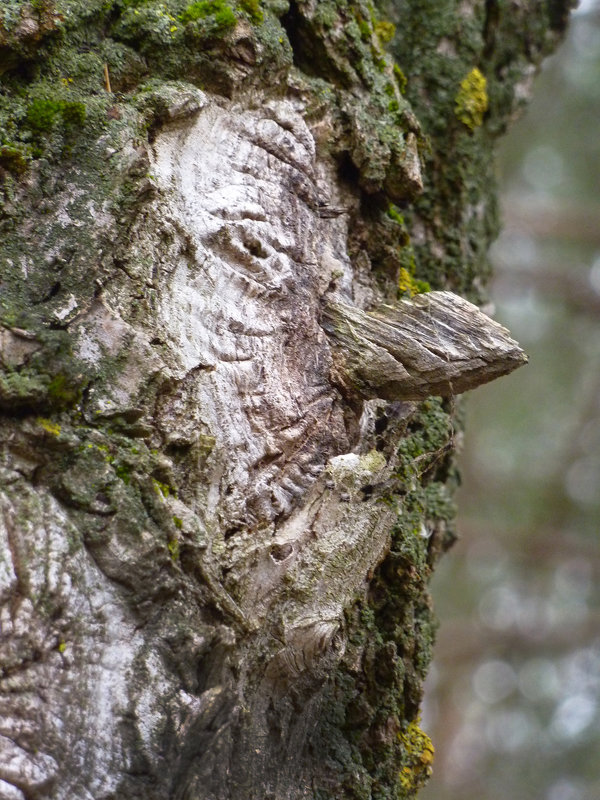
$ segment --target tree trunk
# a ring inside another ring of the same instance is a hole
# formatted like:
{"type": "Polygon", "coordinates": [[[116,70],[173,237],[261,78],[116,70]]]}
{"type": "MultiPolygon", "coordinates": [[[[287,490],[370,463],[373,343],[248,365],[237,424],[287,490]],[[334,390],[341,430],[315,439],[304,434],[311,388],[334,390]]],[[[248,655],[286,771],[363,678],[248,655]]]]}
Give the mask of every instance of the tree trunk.
{"type": "Polygon", "coordinates": [[[256,800],[412,798],[430,773],[433,747],[418,725],[418,711],[435,628],[427,586],[437,556],[451,544],[456,429],[453,395],[522,364],[523,356],[504,330],[457,296],[481,303],[487,270],[486,250],[497,229],[492,160],[494,141],[526,96],[534,68],[562,35],[570,0],[398,0],[373,6],[365,0],[250,0],[185,3],[180,0],[8,0],[0,11],[0,176],[2,181],[0,303],[0,799],[5,800],[256,800]]]}

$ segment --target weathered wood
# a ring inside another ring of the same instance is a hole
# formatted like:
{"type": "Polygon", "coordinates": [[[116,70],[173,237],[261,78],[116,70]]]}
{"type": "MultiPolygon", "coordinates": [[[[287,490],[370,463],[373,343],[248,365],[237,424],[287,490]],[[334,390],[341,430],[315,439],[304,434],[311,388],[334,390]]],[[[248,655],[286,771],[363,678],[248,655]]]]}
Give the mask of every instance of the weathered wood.
{"type": "Polygon", "coordinates": [[[323,315],[323,325],[333,344],[336,379],[347,392],[369,399],[379,398],[389,400],[423,400],[430,396],[446,397],[460,394],[508,373],[527,362],[527,357],[507,329],[480,311],[476,306],[452,292],[441,291],[422,294],[400,301],[397,306],[384,306],[370,313],[342,303],[328,304],[323,315]]]}

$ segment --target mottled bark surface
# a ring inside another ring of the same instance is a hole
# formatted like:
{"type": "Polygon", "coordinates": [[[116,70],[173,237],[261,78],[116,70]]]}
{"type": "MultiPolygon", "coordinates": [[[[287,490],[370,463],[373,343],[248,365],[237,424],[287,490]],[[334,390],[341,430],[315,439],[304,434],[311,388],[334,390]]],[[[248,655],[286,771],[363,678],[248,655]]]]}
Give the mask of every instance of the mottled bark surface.
{"type": "Polygon", "coordinates": [[[397,339],[405,318],[388,308],[423,308],[419,290],[446,289],[480,302],[489,244],[496,229],[491,159],[493,143],[526,94],[524,85],[564,29],[567,2],[443,2],[238,2],[9,0],[0,11],[0,169],[2,178],[0,292],[0,797],[7,800],[272,800],[412,798],[431,770],[432,747],[418,725],[418,710],[435,628],[426,586],[436,559],[452,540],[455,427],[451,394],[456,375],[486,375],[510,349],[515,366],[522,359],[503,332],[503,356],[490,344],[499,329],[458,298],[451,302],[487,333],[444,336],[447,349],[427,338],[426,368],[405,360],[397,339]],[[444,379],[428,377],[417,395],[397,393],[398,374],[380,381],[357,341],[419,374],[433,364],[444,379]],[[441,358],[466,362],[450,375],[441,358]]]}

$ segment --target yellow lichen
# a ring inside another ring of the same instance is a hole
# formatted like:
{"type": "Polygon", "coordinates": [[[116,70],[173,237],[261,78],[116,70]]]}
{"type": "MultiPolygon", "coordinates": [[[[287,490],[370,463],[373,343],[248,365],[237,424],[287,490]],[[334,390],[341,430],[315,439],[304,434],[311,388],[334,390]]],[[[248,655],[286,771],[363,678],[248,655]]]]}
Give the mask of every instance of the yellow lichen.
{"type": "Polygon", "coordinates": [[[434,747],[429,737],[419,726],[417,720],[410,723],[406,731],[398,734],[404,752],[403,757],[404,765],[398,776],[399,782],[403,790],[410,792],[415,791],[424,784],[431,774],[431,767],[434,756],[434,747]]]}
{"type": "Polygon", "coordinates": [[[413,261],[410,268],[401,267],[398,272],[398,280],[397,284],[399,296],[412,297],[417,294],[431,291],[430,285],[425,281],[415,279],[414,274],[415,265],[413,261]]]}
{"type": "Polygon", "coordinates": [[[160,495],[165,498],[169,498],[172,492],[171,487],[167,484],[160,481],[154,478],[153,477],[153,482],[156,493],[160,495]]]}
{"type": "Polygon", "coordinates": [[[61,433],[61,427],[59,424],[55,423],[48,419],[40,417],[38,417],[36,421],[45,431],[52,435],[57,436],[61,433]]]}
{"type": "Polygon", "coordinates": [[[414,295],[413,286],[414,280],[406,268],[402,267],[399,271],[398,276],[398,290],[401,295],[407,294],[410,296],[414,295]]]}
{"type": "Polygon", "coordinates": [[[361,469],[374,473],[383,469],[386,465],[386,459],[383,454],[375,449],[373,449],[366,454],[360,457],[359,465],[361,469]]]}
{"type": "Polygon", "coordinates": [[[389,43],[393,38],[395,34],[395,25],[391,22],[384,20],[380,20],[375,25],[375,32],[378,37],[383,44],[389,43]]]}
{"type": "Polygon", "coordinates": [[[167,543],[167,547],[171,558],[173,562],[177,562],[179,558],[180,550],[179,541],[176,539],[172,539],[167,543]]]}
{"type": "Polygon", "coordinates": [[[460,87],[455,99],[455,113],[458,119],[472,131],[482,124],[484,115],[488,108],[487,80],[480,70],[475,66],[460,83],[460,87]]]}

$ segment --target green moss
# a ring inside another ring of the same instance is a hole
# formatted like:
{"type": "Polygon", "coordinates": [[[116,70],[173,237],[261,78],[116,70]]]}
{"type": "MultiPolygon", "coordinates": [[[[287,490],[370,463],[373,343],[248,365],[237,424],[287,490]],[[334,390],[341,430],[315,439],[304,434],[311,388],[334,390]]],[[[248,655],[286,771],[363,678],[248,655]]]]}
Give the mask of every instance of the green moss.
{"type": "Polygon", "coordinates": [[[37,133],[49,131],[55,124],[60,114],[60,102],[46,98],[35,99],[29,106],[26,115],[26,123],[31,130],[37,133]]]}
{"type": "Polygon", "coordinates": [[[182,519],[176,516],[173,516],[173,523],[177,529],[181,530],[183,526],[183,522],[182,519]]]}
{"type": "Polygon", "coordinates": [[[51,379],[48,385],[48,396],[52,405],[63,408],[72,406],[81,400],[81,386],[73,383],[70,378],[61,374],[57,374],[51,379]]]}
{"type": "Polygon", "coordinates": [[[249,17],[254,23],[260,23],[264,21],[264,14],[260,6],[259,0],[238,0],[238,5],[249,17]]]}
{"type": "Polygon", "coordinates": [[[406,91],[407,85],[407,79],[404,73],[398,64],[393,64],[393,72],[400,91],[403,95],[406,91]]]}
{"type": "Polygon", "coordinates": [[[86,120],[87,112],[84,103],[76,101],[62,101],[61,114],[64,126],[68,129],[83,126],[86,120]]]}
{"type": "Polygon", "coordinates": [[[176,497],[176,493],[171,486],[158,480],[155,478],[152,479],[156,492],[166,499],[172,494],[176,497]]]}
{"type": "Polygon", "coordinates": [[[361,37],[364,42],[369,42],[371,38],[373,32],[371,27],[369,23],[363,18],[359,16],[356,21],[358,25],[361,37]]]}
{"type": "Polygon", "coordinates": [[[420,280],[416,280],[411,272],[406,267],[401,267],[398,272],[397,286],[399,295],[411,297],[417,294],[431,291],[431,287],[427,281],[420,280]]]}
{"type": "Polygon", "coordinates": [[[137,8],[146,4],[152,0],[118,0],[118,5],[123,9],[133,8],[137,8]]]}
{"type": "Polygon", "coordinates": [[[386,213],[388,217],[399,224],[399,225],[404,226],[404,218],[397,207],[393,204],[391,202],[388,206],[386,213]]]}
{"type": "Polygon", "coordinates": [[[178,18],[185,23],[210,19],[216,32],[223,32],[234,27],[237,21],[233,9],[223,0],[199,0],[188,6],[178,18]]]}
{"type": "Polygon", "coordinates": [[[45,98],[36,98],[28,105],[25,121],[31,131],[37,134],[46,133],[58,124],[62,124],[67,129],[84,124],[86,117],[86,108],[82,102],[45,98]]]}
{"type": "Polygon", "coordinates": [[[373,62],[376,68],[380,73],[384,73],[387,67],[387,63],[385,57],[381,55],[373,46],[371,54],[373,62]]]}
{"type": "MultiPolygon", "coordinates": [[[[129,485],[131,481],[132,473],[132,469],[130,465],[125,463],[118,463],[114,468],[115,474],[125,485],[129,485]]],[[[110,457],[106,459],[109,463],[115,459],[110,457]]]]}
{"type": "Polygon", "coordinates": [[[0,141],[4,140],[3,157],[0,153],[0,164],[12,170],[15,175],[24,172],[32,158],[38,158],[43,155],[47,158],[64,155],[66,149],[70,151],[77,140],[79,132],[87,128],[88,114],[86,103],[81,100],[69,98],[68,94],[79,94],[71,90],[67,79],[59,84],[42,79],[27,86],[16,84],[13,95],[7,90],[0,99],[0,141]]]}
{"type": "Polygon", "coordinates": [[[484,115],[488,108],[487,80],[480,70],[475,66],[460,83],[460,87],[455,99],[455,116],[472,131],[482,125],[484,115]]]}
{"type": "Polygon", "coordinates": [[[27,169],[29,161],[27,152],[23,146],[18,146],[4,145],[0,147],[0,167],[16,175],[22,175],[27,169]]]}
{"type": "Polygon", "coordinates": [[[432,291],[431,286],[428,281],[416,279],[414,279],[413,284],[414,290],[414,294],[426,293],[432,291]]]}

